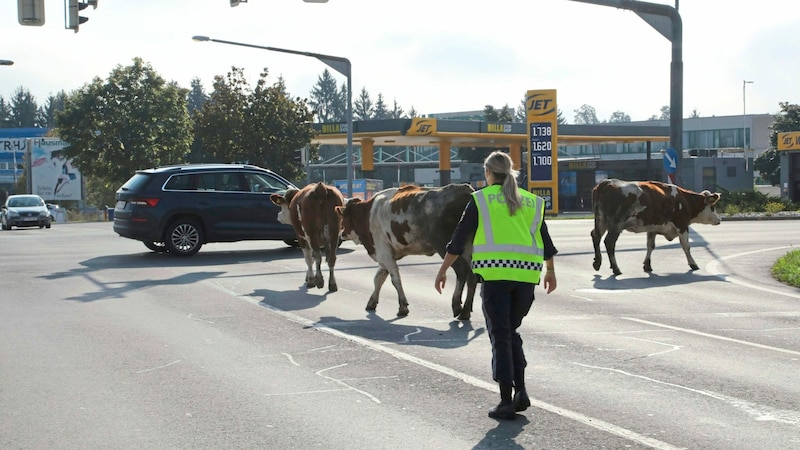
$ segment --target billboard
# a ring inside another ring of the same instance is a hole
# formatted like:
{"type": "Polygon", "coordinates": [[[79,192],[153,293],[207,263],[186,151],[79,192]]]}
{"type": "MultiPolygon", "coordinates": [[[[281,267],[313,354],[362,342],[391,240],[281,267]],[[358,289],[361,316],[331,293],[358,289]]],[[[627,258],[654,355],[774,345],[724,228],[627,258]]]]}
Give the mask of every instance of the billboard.
{"type": "Polygon", "coordinates": [[[31,171],[31,192],[38,195],[47,201],[76,200],[82,200],[82,181],[81,176],[77,169],[72,166],[72,160],[65,158],[63,150],[69,144],[57,138],[37,138],[29,140],[30,145],[31,171]]]}

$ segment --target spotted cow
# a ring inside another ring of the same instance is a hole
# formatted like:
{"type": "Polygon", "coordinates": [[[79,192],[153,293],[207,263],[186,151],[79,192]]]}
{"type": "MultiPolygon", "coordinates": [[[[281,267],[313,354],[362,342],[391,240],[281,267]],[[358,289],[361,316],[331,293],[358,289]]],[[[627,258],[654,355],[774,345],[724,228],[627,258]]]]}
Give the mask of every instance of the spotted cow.
{"type": "Polygon", "coordinates": [[[697,193],[672,184],[654,181],[624,181],[616,179],[607,179],[594,186],[592,193],[592,205],[594,216],[594,228],[591,232],[595,255],[593,264],[594,270],[599,270],[602,262],[599,244],[602,236],[607,232],[604,242],[612,270],[615,275],[621,274],[614,254],[616,241],[623,230],[647,233],[647,251],[643,264],[644,272],[652,272],[651,255],[655,247],[655,237],[660,234],[671,242],[677,235],[691,270],[699,270],[698,265],[690,254],[689,237],[689,226],[694,223],[714,225],[720,225],[721,219],[714,208],[722,195],[706,191],[697,193]]]}
{"type": "MultiPolygon", "coordinates": [[[[343,219],[342,237],[363,245],[370,257],[380,265],[374,279],[374,289],[365,308],[369,311],[375,311],[382,286],[388,275],[398,294],[399,308],[397,316],[406,316],[409,312],[407,299],[403,289],[397,260],[409,255],[424,255],[431,256],[436,253],[444,257],[447,245],[474,190],[469,184],[451,184],[437,188],[423,188],[410,185],[399,188],[391,188],[381,191],[369,200],[350,199],[345,206],[337,208],[343,219]]],[[[451,304],[453,315],[460,320],[470,319],[477,278],[473,275],[470,265],[471,248],[467,250],[452,266],[457,276],[457,280],[451,304]],[[462,308],[462,295],[465,285],[467,289],[466,297],[462,308]]]]}
{"type": "Polygon", "coordinates": [[[292,225],[294,228],[307,265],[306,286],[320,288],[324,287],[324,280],[321,271],[321,258],[323,249],[329,269],[328,288],[329,292],[336,292],[338,288],[334,274],[334,268],[336,260],[336,251],[340,241],[341,219],[334,208],[344,206],[344,199],[340,191],[334,187],[321,182],[309,184],[301,189],[290,189],[284,194],[271,194],[271,201],[282,208],[277,217],[279,222],[292,225]]]}

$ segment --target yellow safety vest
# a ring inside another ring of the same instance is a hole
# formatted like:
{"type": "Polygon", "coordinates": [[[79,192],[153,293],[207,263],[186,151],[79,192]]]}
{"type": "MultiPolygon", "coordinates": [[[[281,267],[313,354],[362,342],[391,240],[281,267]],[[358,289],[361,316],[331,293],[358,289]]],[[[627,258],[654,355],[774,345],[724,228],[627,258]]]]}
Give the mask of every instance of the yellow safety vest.
{"type": "Polygon", "coordinates": [[[510,217],[501,186],[491,185],[473,193],[478,211],[478,226],[473,241],[472,270],[486,281],[503,280],[539,283],[544,260],[544,246],[541,234],[541,226],[544,218],[545,200],[527,191],[520,189],[521,199],[521,207],[510,217]]]}

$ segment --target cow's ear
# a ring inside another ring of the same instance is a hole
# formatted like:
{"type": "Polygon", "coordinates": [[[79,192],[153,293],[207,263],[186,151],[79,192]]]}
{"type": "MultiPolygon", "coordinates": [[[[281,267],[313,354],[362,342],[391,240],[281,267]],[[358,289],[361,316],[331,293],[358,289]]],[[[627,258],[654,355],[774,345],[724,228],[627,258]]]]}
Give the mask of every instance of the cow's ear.
{"type": "Polygon", "coordinates": [[[338,215],[343,217],[344,215],[344,207],[342,206],[335,206],[335,210],[338,215]]]}
{"type": "Polygon", "coordinates": [[[721,199],[721,194],[717,193],[710,194],[709,192],[709,194],[706,198],[706,203],[713,206],[714,205],[721,199]]]}
{"type": "Polygon", "coordinates": [[[270,195],[270,200],[275,204],[279,206],[284,202],[285,202],[285,200],[283,196],[279,194],[274,194],[270,195]]]}

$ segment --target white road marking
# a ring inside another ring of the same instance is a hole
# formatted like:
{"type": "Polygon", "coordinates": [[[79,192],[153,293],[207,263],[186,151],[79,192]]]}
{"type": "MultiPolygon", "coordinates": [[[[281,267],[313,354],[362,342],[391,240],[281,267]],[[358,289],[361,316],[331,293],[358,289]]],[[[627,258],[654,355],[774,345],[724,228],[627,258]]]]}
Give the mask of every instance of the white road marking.
{"type": "Polygon", "coordinates": [[[785,410],[779,410],[768,406],[752,403],[741,399],[710,391],[700,390],[685,386],[631,373],[623,370],[607,367],[594,366],[578,363],[572,363],[579,366],[594,369],[613,372],[627,376],[688,391],[697,394],[725,402],[737,409],[741,410],[750,415],[755,417],[757,421],[775,421],[787,424],[794,425],[800,424],[800,415],[797,411],[785,410]]]}
{"type": "Polygon", "coordinates": [[[800,294],[796,294],[789,292],[782,291],[764,286],[750,283],[727,274],[718,269],[719,264],[723,261],[758,253],[769,252],[779,250],[792,249],[796,249],[796,246],[784,246],[757,250],[731,255],[713,260],[706,264],[706,270],[713,275],[721,276],[724,280],[753,289],[774,294],[800,299],[800,294]]]}
{"type": "Polygon", "coordinates": [[[134,372],[138,374],[143,373],[160,369],[165,368],[178,363],[182,361],[181,360],[177,360],[170,363],[164,365],[146,369],[141,370],[134,372]]]}
{"type": "Polygon", "coordinates": [[[673,326],[635,318],[625,317],[621,317],[621,319],[673,330],[705,337],[731,342],[747,346],[769,350],[793,355],[800,356],[800,352],[792,350],[780,348],[732,338],[724,336],[707,333],[691,329],[673,326]]]}

